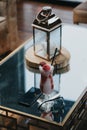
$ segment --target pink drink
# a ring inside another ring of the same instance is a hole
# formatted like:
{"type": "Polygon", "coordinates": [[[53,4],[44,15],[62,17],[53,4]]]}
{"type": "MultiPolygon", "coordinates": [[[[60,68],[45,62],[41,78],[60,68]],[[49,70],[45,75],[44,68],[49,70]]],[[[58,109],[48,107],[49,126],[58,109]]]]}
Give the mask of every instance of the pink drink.
{"type": "Polygon", "coordinates": [[[53,71],[54,67],[45,63],[43,65],[42,63],[39,67],[39,69],[41,73],[40,87],[40,88],[42,92],[42,93],[47,94],[51,94],[54,88],[53,79],[53,71]]]}

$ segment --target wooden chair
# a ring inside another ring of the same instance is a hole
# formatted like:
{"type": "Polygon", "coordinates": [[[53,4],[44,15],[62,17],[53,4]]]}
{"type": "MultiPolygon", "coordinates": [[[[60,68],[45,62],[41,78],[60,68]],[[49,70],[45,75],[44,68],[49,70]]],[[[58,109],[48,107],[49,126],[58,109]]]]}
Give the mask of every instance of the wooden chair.
{"type": "Polygon", "coordinates": [[[17,46],[17,44],[19,41],[18,33],[17,24],[17,15],[16,4],[16,0],[0,0],[0,56],[9,51],[13,51],[17,46]]]}
{"type": "Polygon", "coordinates": [[[77,24],[82,23],[87,23],[87,1],[85,2],[83,2],[74,8],[73,13],[73,23],[77,24]]]}

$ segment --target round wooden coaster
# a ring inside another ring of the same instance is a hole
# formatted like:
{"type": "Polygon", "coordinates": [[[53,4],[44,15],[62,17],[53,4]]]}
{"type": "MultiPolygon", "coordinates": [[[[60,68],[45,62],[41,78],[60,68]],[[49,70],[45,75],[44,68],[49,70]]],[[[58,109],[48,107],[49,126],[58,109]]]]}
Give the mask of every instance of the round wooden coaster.
{"type": "MultiPolygon", "coordinates": [[[[34,47],[32,47],[28,49],[25,54],[25,58],[27,67],[30,68],[35,71],[35,69],[38,70],[39,68],[39,66],[40,62],[44,62],[48,64],[51,64],[52,60],[48,61],[40,57],[35,55],[33,48],[34,47]]],[[[55,57],[53,64],[55,69],[58,70],[66,67],[67,66],[68,66],[70,59],[70,55],[69,51],[68,51],[64,48],[62,48],[60,54],[55,57]]]]}

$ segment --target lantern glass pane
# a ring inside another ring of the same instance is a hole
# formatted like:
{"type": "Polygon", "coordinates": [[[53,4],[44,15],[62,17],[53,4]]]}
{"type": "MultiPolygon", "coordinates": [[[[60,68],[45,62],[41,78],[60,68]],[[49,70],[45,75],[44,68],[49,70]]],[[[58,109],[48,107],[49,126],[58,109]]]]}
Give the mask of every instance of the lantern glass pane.
{"type": "Polygon", "coordinates": [[[60,47],[60,28],[58,28],[54,30],[50,33],[50,58],[52,58],[54,54],[56,47],[58,50],[57,55],[59,53],[60,47]]]}
{"type": "Polygon", "coordinates": [[[45,32],[41,30],[35,29],[35,54],[38,56],[45,58],[47,57],[47,40],[46,42],[47,38],[46,32],[45,32]]]}

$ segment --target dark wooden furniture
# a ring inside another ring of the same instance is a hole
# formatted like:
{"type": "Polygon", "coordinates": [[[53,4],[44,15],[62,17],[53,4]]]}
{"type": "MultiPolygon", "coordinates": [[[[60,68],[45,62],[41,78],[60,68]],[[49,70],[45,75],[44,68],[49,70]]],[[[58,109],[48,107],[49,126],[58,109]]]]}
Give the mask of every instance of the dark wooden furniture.
{"type": "Polygon", "coordinates": [[[87,23],[87,1],[85,2],[84,2],[75,7],[73,11],[73,23],[77,24],[82,23],[87,23]]]}
{"type": "Polygon", "coordinates": [[[17,47],[17,43],[19,42],[18,32],[17,25],[17,15],[16,4],[16,0],[0,0],[0,56],[10,51],[12,51],[17,47]],[[4,20],[3,22],[2,17],[6,19],[4,20]]]}

